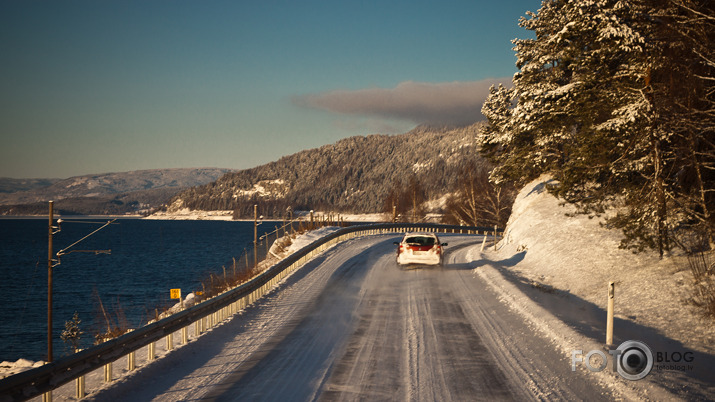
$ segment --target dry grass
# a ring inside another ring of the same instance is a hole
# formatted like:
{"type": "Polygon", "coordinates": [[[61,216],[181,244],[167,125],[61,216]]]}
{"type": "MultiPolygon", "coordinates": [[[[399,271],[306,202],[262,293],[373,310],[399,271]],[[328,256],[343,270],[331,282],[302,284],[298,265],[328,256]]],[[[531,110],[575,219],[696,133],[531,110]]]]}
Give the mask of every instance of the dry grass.
{"type": "MultiPolygon", "coordinates": [[[[211,298],[251,280],[264,270],[266,258],[260,261],[254,267],[252,254],[245,250],[242,256],[233,259],[233,263],[227,268],[223,266],[223,274],[209,273],[201,282],[202,291],[195,291],[195,303],[211,298]]],[[[123,309],[117,300],[111,308],[106,308],[95,288],[94,294],[97,318],[96,322],[100,323],[94,331],[95,343],[100,343],[122,335],[130,329],[123,309]]],[[[293,224],[290,230],[286,227],[282,228],[284,236],[277,240],[275,252],[281,253],[286,250],[292,243],[295,237],[306,232],[329,224],[329,222],[319,222],[305,226],[300,221],[293,224]]],[[[150,322],[164,317],[171,313],[170,309],[174,303],[162,303],[164,306],[146,310],[153,312],[147,315],[151,317],[150,322]]],[[[266,247],[266,243],[258,247],[266,247]]],[[[274,233],[278,235],[278,229],[274,233]]]]}

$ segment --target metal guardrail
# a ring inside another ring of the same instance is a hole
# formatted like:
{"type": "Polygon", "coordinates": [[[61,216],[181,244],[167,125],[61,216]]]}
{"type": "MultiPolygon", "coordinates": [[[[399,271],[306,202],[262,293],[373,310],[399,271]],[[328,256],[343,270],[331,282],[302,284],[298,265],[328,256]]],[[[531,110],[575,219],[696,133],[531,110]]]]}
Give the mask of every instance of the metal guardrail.
{"type": "MultiPolygon", "coordinates": [[[[222,319],[226,319],[262,296],[288,275],[318,254],[335,244],[359,236],[407,231],[419,231],[476,234],[495,234],[494,228],[435,224],[385,223],[342,228],[313,242],[280,261],[245,283],[175,314],[103,343],[36,368],[0,380],[0,402],[26,400],[44,394],[73,380],[81,377],[139,349],[168,336],[196,322],[212,315],[220,314],[222,319]]],[[[502,231],[497,229],[497,234],[502,231]]]]}

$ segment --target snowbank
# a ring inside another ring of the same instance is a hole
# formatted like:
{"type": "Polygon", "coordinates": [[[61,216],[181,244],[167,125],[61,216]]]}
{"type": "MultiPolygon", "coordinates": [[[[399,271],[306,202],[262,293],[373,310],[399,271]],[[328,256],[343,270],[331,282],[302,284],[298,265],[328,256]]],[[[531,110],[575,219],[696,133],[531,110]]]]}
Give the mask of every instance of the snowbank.
{"type": "Polygon", "coordinates": [[[0,379],[5,378],[18,373],[23,372],[36,367],[40,367],[46,363],[43,361],[34,362],[24,359],[19,359],[15,362],[3,361],[0,365],[0,379]]]}
{"type": "MultiPolygon", "coordinates": [[[[572,205],[561,206],[560,201],[547,192],[549,177],[541,177],[526,186],[518,195],[503,239],[498,245],[498,251],[490,253],[490,257],[500,262],[502,267],[541,291],[566,295],[586,306],[606,308],[608,281],[615,281],[615,317],[620,319],[616,334],[625,327],[634,328],[647,328],[681,343],[684,347],[710,354],[715,353],[715,326],[712,319],[705,318],[699,310],[686,301],[692,296],[693,278],[684,256],[678,255],[660,260],[654,251],[637,254],[617,248],[623,235],[620,231],[604,229],[599,223],[599,219],[582,215],[566,216],[576,211],[572,205]]],[[[570,306],[563,302],[552,307],[556,315],[577,317],[585,311],[564,313],[570,306]]]]}
{"type": "Polygon", "coordinates": [[[280,239],[277,239],[270,248],[270,254],[277,258],[284,258],[306,246],[318,239],[328,235],[340,229],[339,227],[327,226],[314,230],[305,232],[301,234],[296,234],[293,236],[286,236],[280,239]]]}

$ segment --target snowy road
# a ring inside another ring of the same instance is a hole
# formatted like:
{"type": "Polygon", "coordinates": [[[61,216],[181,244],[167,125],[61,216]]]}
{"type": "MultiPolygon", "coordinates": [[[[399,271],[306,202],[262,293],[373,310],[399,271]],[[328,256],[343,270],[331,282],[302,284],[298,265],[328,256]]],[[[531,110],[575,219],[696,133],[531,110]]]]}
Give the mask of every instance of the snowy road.
{"type": "Polygon", "coordinates": [[[209,333],[89,397],[96,400],[218,400],[436,400],[613,399],[612,395],[582,371],[572,372],[569,359],[506,305],[473,269],[483,264],[478,261],[470,262],[466,255],[482,239],[474,236],[442,235],[442,241],[449,242],[444,268],[400,268],[395,264],[393,243],[399,236],[372,236],[342,243],[307,264],[273,292],[232,320],[215,328],[209,333]]]}

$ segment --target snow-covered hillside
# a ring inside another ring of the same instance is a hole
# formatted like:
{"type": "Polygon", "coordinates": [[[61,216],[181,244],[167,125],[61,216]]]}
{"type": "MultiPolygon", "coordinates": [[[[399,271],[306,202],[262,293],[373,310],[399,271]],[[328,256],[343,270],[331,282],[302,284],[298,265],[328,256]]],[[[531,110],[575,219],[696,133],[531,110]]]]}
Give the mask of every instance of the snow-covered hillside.
{"type": "MultiPolygon", "coordinates": [[[[607,287],[610,280],[615,282],[615,312],[616,320],[615,337],[623,336],[626,329],[632,332],[630,336],[638,336],[638,329],[647,328],[681,343],[686,348],[711,354],[715,353],[715,323],[687,301],[692,295],[693,278],[685,257],[676,253],[671,257],[660,260],[655,252],[637,254],[618,248],[622,235],[621,231],[604,229],[599,223],[599,219],[582,215],[566,216],[575,211],[574,206],[564,205],[547,191],[548,177],[541,177],[525,187],[517,196],[504,238],[491,258],[500,260],[508,270],[529,282],[533,288],[549,293],[567,296],[560,305],[552,306],[556,315],[566,320],[589,314],[587,305],[596,310],[605,308],[607,301],[607,287]]],[[[603,338],[605,343],[605,321],[603,338]]]]}

